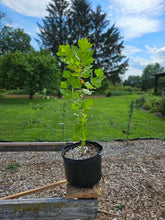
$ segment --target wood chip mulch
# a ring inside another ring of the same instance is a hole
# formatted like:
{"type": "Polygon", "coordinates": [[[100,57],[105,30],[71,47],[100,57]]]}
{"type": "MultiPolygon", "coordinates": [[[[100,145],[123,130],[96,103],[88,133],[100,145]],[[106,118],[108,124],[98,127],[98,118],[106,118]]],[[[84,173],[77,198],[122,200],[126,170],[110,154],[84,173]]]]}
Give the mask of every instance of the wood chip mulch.
{"type": "MultiPolygon", "coordinates": [[[[104,142],[100,143],[104,146],[104,153],[102,163],[102,167],[103,177],[100,183],[102,195],[99,199],[99,210],[104,210],[105,212],[99,212],[97,219],[128,220],[165,220],[165,141],[159,140],[138,140],[136,141],[130,141],[128,147],[122,142],[104,142]]],[[[59,152],[0,152],[0,197],[1,197],[13,194],[40,186],[46,185],[60,180],[65,179],[63,166],[63,162],[59,152]]],[[[66,184],[31,195],[26,196],[21,198],[32,198],[55,197],[65,197],[66,189],[66,184]]]]}

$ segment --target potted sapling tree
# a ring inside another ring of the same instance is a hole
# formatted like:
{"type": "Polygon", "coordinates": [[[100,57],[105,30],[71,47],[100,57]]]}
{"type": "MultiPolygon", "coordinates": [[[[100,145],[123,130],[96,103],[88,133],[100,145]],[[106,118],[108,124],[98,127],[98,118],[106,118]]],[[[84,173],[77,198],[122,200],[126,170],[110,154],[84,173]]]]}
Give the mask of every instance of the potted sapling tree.
{"type": "Polygon", "coordinates": [[[92,64],[94,60],[93,56],[92,44],[88,42],[87,38],[82,38],[84,39],[78,40],[78,46],[69,46],[69,44],[65,45],[60,45],[57,54],[62,62],[65,62],[66,68],[63,72],[63,81],[61,81],[61,91],[65,99],[71,101],[71,106],[73,111],[76,118],[75,129],[73,136],[73,141],[77,142],[64,147],[61,152],[64,162],[65,172],[66,178],[68,182],[75,186],[87,187],[91,187],[97,183],[101,178],[101,157],[103,152],[103,148],[98,142],[87,141],[88,137],[88,133],[87,124],[89,108],[91,108],[93,104],[93,99],[89,98],[86,98],[86,96],[92,95],[95,89],[100,87],[102,81],[105,77],[102,69],[95,69],[93,72],[93,68],[92,64]]]}

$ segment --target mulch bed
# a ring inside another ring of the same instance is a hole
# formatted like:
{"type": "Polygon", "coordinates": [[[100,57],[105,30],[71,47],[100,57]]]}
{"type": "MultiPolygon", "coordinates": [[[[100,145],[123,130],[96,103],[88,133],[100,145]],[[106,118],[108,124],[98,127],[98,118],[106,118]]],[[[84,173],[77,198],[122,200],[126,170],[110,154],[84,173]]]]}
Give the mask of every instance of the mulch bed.
{"type": "MultiPolygon", "coordinates": [[[[102,164],[103,177],[100,183],[102,195],[99,199],[99,209],[107,212],[107,214],[100,212],[98,215],[98,219],[106,219],[121,220],[125,219],[132,220],[140,219],[147,220],[165,220],[165,141],[159,140],[137,140],[135,141],[130,141],[128,147],[122,142],[117,141],[105,143],[101,143],[104,147],[104,152],[102,164]]],[[[0,152],[0,197],[16,193],[61,180],[65,178],[64,174],[63,163],[59,152],[0,152]],[[15,169],[11,164],[18,164],[15,169]]],[[[66,185],[61,185],[56,188],[47,190],[42,192],[27,196],[21,198],[32,198],[55,197],[65,197],[66,189],[66,185]]]]}

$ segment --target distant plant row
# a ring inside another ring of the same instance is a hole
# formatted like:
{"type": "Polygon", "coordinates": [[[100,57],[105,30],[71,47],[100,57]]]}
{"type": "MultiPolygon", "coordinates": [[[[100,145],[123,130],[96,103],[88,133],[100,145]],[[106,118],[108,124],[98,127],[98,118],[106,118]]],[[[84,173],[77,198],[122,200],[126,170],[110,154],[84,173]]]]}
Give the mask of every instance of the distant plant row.
{"type": "MultiPolygon", "coordinates": [[[[159,63],[154,63],[156,64],[150,64],[145,67],[143,71],[142,76],[136,76],[132,75],[128,77],[128,79],[124,81],[124,85],[126,86],[130,86],[135,88],[135,87],[140,89],[144,91],[148,90],[149,89],[154,89],[155,83],[155,74],[165,71],[165,68],[160,65],[159,63]]],[[[165,77],[162,77],[158,79],[158,93],[159,95],[164,88],[165,90],[165,77]]]]}
{"type": "Polygon", "coordinates": [[[143,95],[141,96],[135,101],[136,107],[146,110],[150,111],[151,112],[160,113],[164,115],[165,115],[165,97],[162,97],[161,99],[155,96],[150,95],[146,96],[148,95],[143,95]]]}

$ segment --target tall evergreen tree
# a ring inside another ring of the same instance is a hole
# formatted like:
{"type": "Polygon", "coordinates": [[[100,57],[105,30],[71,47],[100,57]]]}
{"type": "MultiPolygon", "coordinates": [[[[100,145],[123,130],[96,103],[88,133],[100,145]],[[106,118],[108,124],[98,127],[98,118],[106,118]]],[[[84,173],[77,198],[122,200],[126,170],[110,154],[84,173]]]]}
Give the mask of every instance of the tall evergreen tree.
{"type": "Polygon", "coordinates": [[[91,37],[95,52],[94,54],[95,58],[95,67],[98,68],[100,67],[103,68],[104,72],[107,77],[108,81],[112,83],[113,84],[120,81],[120,74],[124,74],[125,71],[129,61],[124,58],[126,57],[122,55],[122,50],[124,47],[122,39],[120,36],[119,30],[113,25],[109,28],[108,29],[109,23],[109,22],[106,18],[106,14],[102,12],[100,5],[96,8],[96,12],[92,10],[91,18],[92,22],[93,30],[91,37]]]}
{"type": "Polygon", "coordinates": [[[88,0],[72,0],[72,2],[70,12],[68,18],[68,23],[69,33],[68,38],[69,44],[76,44],[79,38],[80,39],[81,39],[85,37],[89,38],[92,26],[91,25],[91,16],[90,18],[91,9],[90,2],[89,4],[88,0]]]}
{"type": "Polygon", "coordinates": [[[66,15],[67,17],[69,3],[65,0],[51,0],[46,9],[48,13],[48,17],[47,15],[43,20],[42,18],[43,25],[38,24],[40,31],[40,33],[38,34],[42,41],[42,43],[45,48],[50,50],[54,56],[56,56],[59,68],[61,71],[62,73],[64,69],[64,64],[60,61],[56,55],[57,52],[60,44],[61,45],[68,43],[67,39],[68,33],[68,31],[66,21],[66,15]]]}
{"type": "Polygon", "coordinates": [[[2,21],[5,16],[5,12],[4,14],[1,10],[0,13],[0,31],[2,27],[3,26],[2,21]]]}
{"type": "Polygon", "coordinates": [[[128,65],[128,61],[124,55],[122,55],[122,51],[124,47],[122,38],[120,36],[119,30],[113,25],[102,35],[103,43],[104,47],[103,45],[101,56],[100,58],[101,60],[101,64],[107,77],[108,81],[112,83],[113,85],[117,82],[120,82],[120,75],[124,74],[126,69],[128,65]]]}
{"type": "Polygon", "coordinates": [[[43,24],[38,24],[40,32],[39,34],[38,34],[42,41],[43,46],[48,49],[54,54],[52,55],[56,55],[57,51],[58,51],[59,45],[68,43],[67,42],[67,37],[68,33],[66,23],[66,18],[68,10],[69,3],[65,0],[51,0],[46,9],[48,13],[48,17],[47,15],[44,19],[42,19],[43,24]]]}
{"type": "Polygon", "coordinates": [[[99,5],[96,9],[96,12],[92,10],[90,17],[91,16],[92,31],[90,35],[90,40],[93,45],[94,53],[95,62],[94,64],[95,68],[97,68],[101,67],[101,62],[99,58],[100,57],[101,49],[104,45],[103,44],[104,39],[103,38],[103,33],[104,31],[107,27],[109,23],[107,19],[106,21],[106,13],[103,13],[100,6],[99,5]]]}

